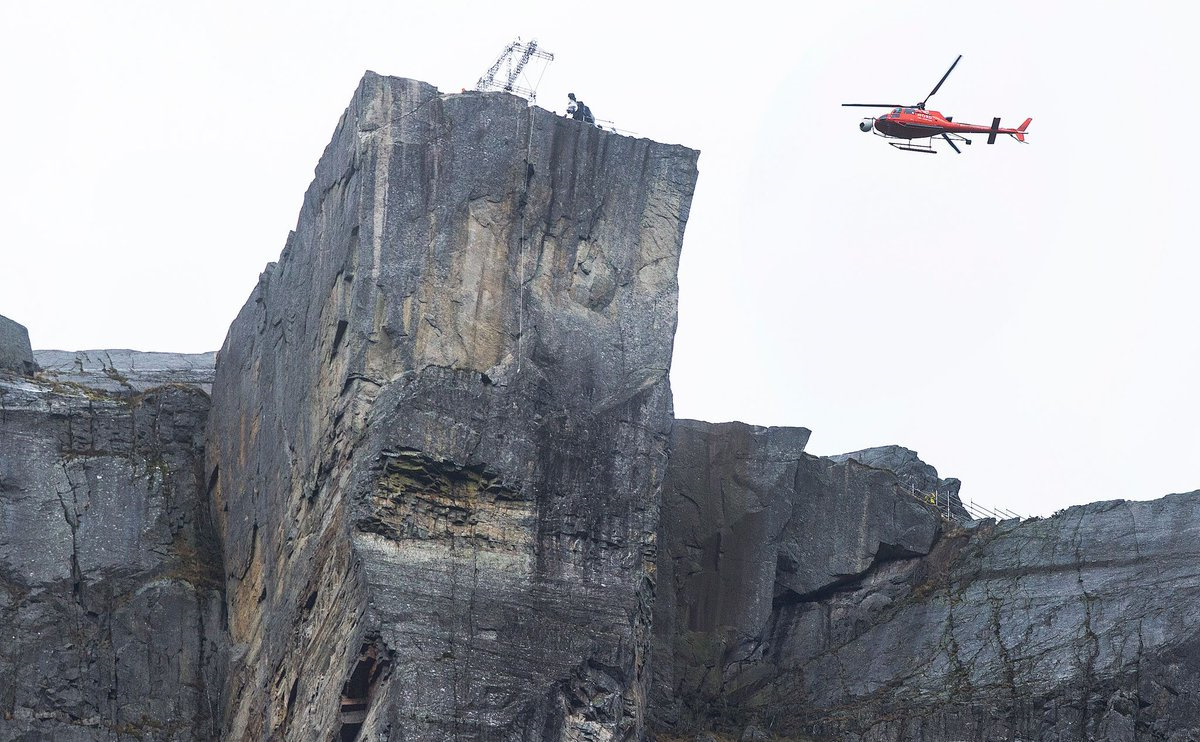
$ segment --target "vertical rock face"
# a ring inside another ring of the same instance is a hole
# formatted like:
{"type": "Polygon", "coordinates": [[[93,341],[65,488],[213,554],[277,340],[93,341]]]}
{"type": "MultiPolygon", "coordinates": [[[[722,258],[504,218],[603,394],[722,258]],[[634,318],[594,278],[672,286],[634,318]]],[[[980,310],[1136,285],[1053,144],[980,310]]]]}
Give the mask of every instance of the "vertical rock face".
{"type": "Polygon", "coordinates": [[[5,372],[28,375],[32,375],[36,368],[29,339],[28,333],[25,327],[3,316],[0,316],[0,373],[5,372]]]}
{"type": "Polygon", "coordinates": [[[873,740],[917,739],[1186,740],[1200,735],[1200,621],[1193,607],[1200,598],[1200,582],[1195,567],[1200,559],[1200,492],[1148,502],[1111,502],[1075,507],[1046,520],[1011,521],[948,534],[925,559],[897,562],[820,601],[791,607],[777,619],[779,673],[759,686],[749,703],[759,713],[771,713],[778,731],[824,739],[873,740]]]}
{"type": "Polygon", "coordinates": [[[799,428],[760,428],[737,423],[714,424],[682,420],[674,428],[668,478],[664,491],[655,631],[653,707],[658,728],[685,734],[704,729],[735,727],[763,720],[756,699],[764,685],[784,682],[779,642],[790,638],[780,632],[780,617],[819,601],[883,567],[888,561],[928,554],[939,533],[937,516],[914,499],[893,473],[848,460],[839,462],[803,454],[809,431],[799,428]]]}
{"type": "Polygon", "coordinates": [[[652,714],[657,730],[682,736],[706,729],[798,740],[1184,740],[1200,735],[1200,621],[1192,607],[1199,598],[1200,492],[1149,502],[1114,502],[1075,507],[1046,520],[979,522],[964,531],[912,499],[904,475],[930,474],[925,464],[890,447],[871,460],[889,469],[866,468],[855,454],[820,460],[800,453],[808,432],[679,421],[664,496],[654,637],[652,714]]]}
{"type": "Polygon", "coordinates": [[[71,383],[48,382],[0,374],[0,740],[211,740],[219,731],[224,643],[221,637],[221,562],[202,495],[202,443],[209,398],[203,392],[182,385],[152,389],[142,394],[117,396],[71,383]]]}
{"type": "Polygon", "coordinates": [[[667,379],[676,313],[676,267],[696,173],[694,151],[621,137],[549,114],[505,94],[441,95],[428,84],[367,74],[327,148],[281,259],[264,273],[220,351],[208,438],[207,470],[225,552],[230,633],[235,645],[225,729],[228,739],[633,739],[643,730],[658,503],[672,414],[667,379]]]}

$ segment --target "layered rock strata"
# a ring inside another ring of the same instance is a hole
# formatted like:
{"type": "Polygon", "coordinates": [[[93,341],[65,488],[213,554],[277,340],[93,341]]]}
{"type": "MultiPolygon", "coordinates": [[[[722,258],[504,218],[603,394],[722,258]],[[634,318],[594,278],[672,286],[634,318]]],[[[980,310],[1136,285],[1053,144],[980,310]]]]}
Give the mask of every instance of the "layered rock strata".
{"type": "Polygon", "coordinates": [[[136,394],[158,386],[183,384],[210,393],[215,370],[215,352],[192,354],[157,352],[142,352],[122,349],[77,351],[37,350],[33,355],[39,368],[40,378],[52,382],[78,385],[110,394],[121,395],[136,394]]]}
{"type": "Polygon", "coordinates": [[[219,734],[224,667],[222,578],[219,553],[202,493],[204,427],[209,407],[206,393],[180,384],[128,395],[115,395],[80,385],[0,374],[0,740],[211,740],[219,734]]]}
{"type": "Polygon", "coordinates": [[[226,739],[638,739],[643,728],[659,491],[665,470],[672,407],[667,379],[676,314],[676,267],[697,169],[695,151],[617,136],[548,113],[506,94],[441,95],[426,83],[367,74],[337,128],[279,262],[266,269],[220,351],[208,438],[208,479],[225,551],[230,633],[235,645],[225,729],[226,739]]]}

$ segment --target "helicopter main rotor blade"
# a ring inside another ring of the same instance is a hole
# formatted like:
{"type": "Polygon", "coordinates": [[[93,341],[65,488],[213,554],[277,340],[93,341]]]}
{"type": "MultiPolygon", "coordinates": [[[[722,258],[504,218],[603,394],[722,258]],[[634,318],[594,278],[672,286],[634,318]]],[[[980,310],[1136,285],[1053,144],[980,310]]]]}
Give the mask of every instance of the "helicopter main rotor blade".
{"type": "Polygon", "coordinates": [[[852,103],[840,104],[844,107],[865,107],[888,108],[899,108],[904,107],[904,104],[874,104],[852,103]]]}
{"type": "Polygon", "coordinates": [[[949,75],[961,59],[962,55],[960,54],[953,63],[926,98],[926,99],[922,101],[920,107],[923,108],[928,99],[938,92],[938,91],[949,75]]]}
{"type": "Polygon", "coordinates": [[[944,133],[941,135],[950,146],[950,147],[956,151],[956,153],[961,154],[961,150],[956,146],[951,138],[944,133]]]}

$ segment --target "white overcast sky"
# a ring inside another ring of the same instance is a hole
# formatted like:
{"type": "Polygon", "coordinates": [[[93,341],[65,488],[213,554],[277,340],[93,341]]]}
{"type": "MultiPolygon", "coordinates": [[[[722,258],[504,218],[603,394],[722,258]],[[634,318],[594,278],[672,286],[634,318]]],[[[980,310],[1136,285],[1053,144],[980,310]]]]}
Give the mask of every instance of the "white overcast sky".
{"type": "Polygon", "coordinates": [[[196,352],[216,349],[264,265],[278,257],[314,167],[364,70],[423,79],[450,93],[473,85],[509,40],[534,38],[558,56],[541,81],[539,104],[562,112],[569,90],[624,130],[701,149],[700,178],[685,239],[673,380],[677,416],[811,428],[810,451],[822,455],[895,442],[913,448],[944,475],[964,479],[964,497],[1034,515],[1101,498],[1143,499],[1200,488],[1200,337],[1195,330],[1200,269],[1195,230],[1200,52],[1187,4],[1162,2],[971,3],[936,7],[924,3],[384,2],[0,2],[0,313],[28,326],[35,348],[124,348],[196,352]],[[930,155],[901,153],[856,128],[866,110],[840,108],[842,101],[914,103],[924,97],[959,53],[965,57],[929,106],[966,122],[1015,124],[1032,115],[1028,146],[1007,139],[930,155]]]}

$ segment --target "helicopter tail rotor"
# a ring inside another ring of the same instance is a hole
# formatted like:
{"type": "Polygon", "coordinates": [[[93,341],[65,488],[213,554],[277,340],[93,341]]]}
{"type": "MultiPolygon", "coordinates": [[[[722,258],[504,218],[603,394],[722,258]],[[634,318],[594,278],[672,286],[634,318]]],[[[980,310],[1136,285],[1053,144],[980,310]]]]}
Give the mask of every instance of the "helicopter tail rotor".
{"type": "Polygon", "coordinates": [[[1017,133],[1012,136],[1018,141],[1024,143],[1025,141],[1024,133],[1032,120],[1031,118],[1027,118],[1017,129],[1017,133]]]}

